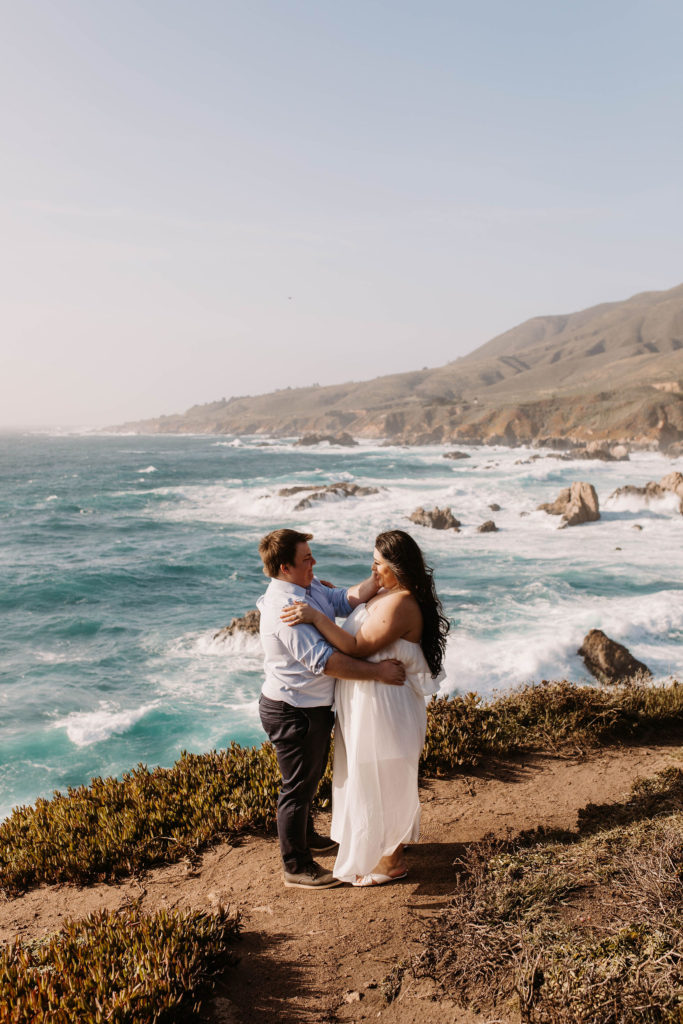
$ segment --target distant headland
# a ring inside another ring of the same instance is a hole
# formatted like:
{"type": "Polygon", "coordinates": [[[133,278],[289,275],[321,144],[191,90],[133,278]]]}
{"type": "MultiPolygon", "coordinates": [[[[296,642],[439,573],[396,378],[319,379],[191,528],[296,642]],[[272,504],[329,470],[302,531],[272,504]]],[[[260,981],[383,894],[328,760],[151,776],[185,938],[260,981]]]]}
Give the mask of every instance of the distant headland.
{"type": "Polygon", "coordinates": [[[683,450],[683,284],[667,291],[643,292],[625,301],[604,303],[573,314],[537,316],[500,335],[469,354],[438,368],[383,376],[373,380],[322,387],[286,388],[265,395],[237,397],[196,406],[183,413],[122,424],[110,430],[141,433],[257,435],[287,437],[315,434],[330,438],[349,435],[414,445],[439,443],[584,445],[594,441],[611,441],[678,454],[683,450]]]}

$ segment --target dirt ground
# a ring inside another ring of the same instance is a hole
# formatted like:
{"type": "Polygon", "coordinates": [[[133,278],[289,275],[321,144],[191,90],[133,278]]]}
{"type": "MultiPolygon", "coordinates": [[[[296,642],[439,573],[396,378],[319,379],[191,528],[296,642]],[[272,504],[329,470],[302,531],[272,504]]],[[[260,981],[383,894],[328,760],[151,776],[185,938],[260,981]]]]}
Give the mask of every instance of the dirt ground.
{"type": "MultiPolygon", "coordinates": [[[[83,888],[68,885],[43,887],[0,904],[0,941],[43,936],[58,929],[64,919],[81,917],[98,908],[115,908],[140,897],[148,911],[164,907],[211,909],[220,903],[242,910],[244,931],[235,949],[240,961],[220,976],[213,994],[205,997],[201,1019],[208,1024],[261,1024],[265,1021],[299,1024],[377,1020],[391,1024],[507,1024],[514,1016],[479,1017],[440,997],[429,981],[417,980],[406,970],[398,996],[387,1004],[381,987],[390,970],[421,951],[421,936],[430,917],[441,913],[458,883],[453,863],[465,845],[489,833],[500,835],[541,826],[574,828],[578,810],[590,802],[599,804],[623,799],[637,777],[646,777],[671,764],[681,764],[683,753],[677,746],[643,746],[598,751],[586,756],[534,756],[445,780],[428,780],[421,791],[423,809],[421,842],[408,850],[409,877],[395,884],[365,889],[343,887],[317,892],[283,888],[276,838],[246,837],[237,845],[222,844],[206,852],[197,866],[179,864],[150,871],[140,879],[83,888]]],[[[331,868],[334,858],[319,856],[320,863],[331,868]]],[[[322,832],[329,823],[322,816],[317,823],[322,832]]]]}

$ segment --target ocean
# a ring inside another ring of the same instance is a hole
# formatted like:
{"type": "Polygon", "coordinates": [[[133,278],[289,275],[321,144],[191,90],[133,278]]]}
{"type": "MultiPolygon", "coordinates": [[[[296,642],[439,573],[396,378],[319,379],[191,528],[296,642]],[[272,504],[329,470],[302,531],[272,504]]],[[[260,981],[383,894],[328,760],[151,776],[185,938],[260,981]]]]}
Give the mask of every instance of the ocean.
{"type": "Polygon", "coordinates": [[[563,461],[547,450],[456,446],[470,457],[446,461],[443,446],[407,448],[364,442],[355,448],[299,447],[288,441],[207,436],[13,435],[0,436],[0,819],[14,807],[103,775],[119,775],[139,763],[170,766],[183,750],[202,752],[236,741],[247,746],[264,740],[256,711],[262,666],[258,638],[242,635],[220,642],[213,634],[253,606],[266,585],[257,551],[258,540],[268,530],[285,525],[313,532],[318,574],[344,586],[368,575],[375,534],[388,527],[405,527],[415,536],[435,570],[437,588],[452,625],[442,692],[491,694],[543,679],[588,680],[577,649],[589,628],[601,628],[649,666],[657,679],[683,678],[683,520],[675,496],[648,505],[640,498],[609,499],[616,487],[658,480],[683,462],[643,451],[620,463],[563,461]],[[598,523],[558,530],[558,519],[535,509],[575,480],[588,480],[598,491],[602,516],[598,523]],[[379,488],[378,494],[322,502],[295,512],[300,495],[279,497],[279,489],[297,484],[325,484],[343,480],[379,488]],[[419,506],[449,505],[463,526],[457,535],[414,526],[406,517],[419,506]],[[478,534],[478,525],[493,518],[499,532],[478,534]]]}

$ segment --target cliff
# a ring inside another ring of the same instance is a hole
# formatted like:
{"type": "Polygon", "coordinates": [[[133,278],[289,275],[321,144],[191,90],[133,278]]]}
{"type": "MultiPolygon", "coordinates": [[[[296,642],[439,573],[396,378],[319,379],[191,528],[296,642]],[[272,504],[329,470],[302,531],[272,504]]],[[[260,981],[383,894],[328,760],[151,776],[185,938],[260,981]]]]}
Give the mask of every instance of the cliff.
{"type": "Polygon", "coordinates": [[[622,302],[602,304],[574,314],[536,317],[498,336],[466,356],[437,368],[324,387],[288,388],[258,396],[237,397],[190,408],[185,413],[128,423],[113,429],[149,433],[260,434],[291,437],[309,432],[332,434],[344,431],[359,436],[413,444],[454,441],[510,444],[558,439],[576,442],[607,439],[666,449],[683,439],[683,289],[683,284],[668,291],[642,293],[622,302]]]}

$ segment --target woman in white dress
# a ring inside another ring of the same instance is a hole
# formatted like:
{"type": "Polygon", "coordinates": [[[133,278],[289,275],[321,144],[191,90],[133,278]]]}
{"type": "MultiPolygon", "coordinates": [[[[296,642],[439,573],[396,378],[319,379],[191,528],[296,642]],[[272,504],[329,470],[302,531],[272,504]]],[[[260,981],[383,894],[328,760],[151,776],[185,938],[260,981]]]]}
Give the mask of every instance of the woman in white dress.
{"type": "Polygon", "coordinates": [[[426,730],[425,698],[438,691],[449,625],[434,588],[431,569],[426,566],[420,548],[410,535],[397,529],[378,535],[373,556],[373,571],[380,589],[366,605],[358,605],[342,628],[302,601],[286,607],[281,618],[292,626],[304,622],[312,623],[341,652],[369,660],[399,658],[406,667],[406,681],[402,687],[388,687],[375,683],[337,680],[335,695],[337,714],[334,755],[332,836],[340,845],[333,872],[335,876],[354,885],[380,885],[407,876],[404,844],[415,842],[419,835],[418,765],[426,730]]]}

